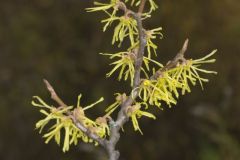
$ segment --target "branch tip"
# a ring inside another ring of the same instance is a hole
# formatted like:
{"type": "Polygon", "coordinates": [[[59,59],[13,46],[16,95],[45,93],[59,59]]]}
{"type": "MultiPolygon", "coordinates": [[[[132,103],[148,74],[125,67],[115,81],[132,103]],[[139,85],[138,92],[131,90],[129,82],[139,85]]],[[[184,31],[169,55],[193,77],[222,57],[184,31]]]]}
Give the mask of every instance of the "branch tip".
{"type": "Polygon", "coordinates": [[[54,92],[55,93],[54,89],[53,88],[49,82],[45,79],[43,79],[43,81],[46,86],[46,87],[51,94],[54,92]]]}
{"type": "Polygon", "coordinates": [[[45,84],[47,89],[50,93],[51,94],[51,98],[55,101],[61,106],[63,107],[67,107],[67,106],[59,97],[50,83],[45,79],[43,79],[43,81],[45,84]]]}
{"type": "Polygon", "coordinates": [[[184,56],[184,55],[188,47],[189,39],[187,38],[184,42],[183,46],[179,53],[183,58],[184,56]]]}
{"type": "Polygon", "coordinates": [[[188,38],[187,38],[184,43],[182,50],[186,52],[188,46],[189,40],[188,38]]]}

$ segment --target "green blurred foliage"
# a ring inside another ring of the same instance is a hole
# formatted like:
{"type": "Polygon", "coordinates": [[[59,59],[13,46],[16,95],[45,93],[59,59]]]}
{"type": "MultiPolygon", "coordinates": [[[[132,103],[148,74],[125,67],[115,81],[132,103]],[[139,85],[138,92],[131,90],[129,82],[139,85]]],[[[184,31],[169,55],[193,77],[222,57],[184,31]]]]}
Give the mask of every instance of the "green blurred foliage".
{"type": "MultiPolygon", "coordinates": [[[[84,8],[92,6],[92,1],[62,0],[58,1],[52,0],[13,0],[0,2],[0,132],[0,159],[7,160],[58,159],[62,160],[77,159],[107,159],[102,149],[87,145],[81,144],[67,153],[63,154],[60,148],[53,143],[46,145],[33,126],[41,115],[30,104],[32,96],[37,95],[47,98],[51,101],[42,81],[43,77],[49,80],[67,104],[73,104],[79,92],[86,95],[82,102],[87,104],[102,96],[106,97],[105,105],[111,103],[115,92],[124,92],[129,90],[129,86],[124,83],[116,82],[114,78],[106,79],[104,74],[111,69],[108,65],[109,61],[99,55],[98,52],[115,52],[121,49],[111,46],[111,31],[102,32],[102,26],[99,22],[103,15],[95,13],[86,13],[84,8]]],[[[172,160],[237,160],[240,155],[240,98],[240,65],[239,61],[240,55],[239,39],[240,35],[240,0],[208,0],[194,1],[190,0],[172,1],[163,0],[157,1],[160,9],[152,14],[152,19],[145,21],[144,26],[150,29],[159,26],[163,27],[164,39],[159,41],[158,60],[165,63],[177,53],[186,37],[190,39],[189,48],[187,52],[187,57],[201,57],[217,47],[218,51],[217,62],[211,69],[218,71],[218,76],[211,77],[203,92],[198,86],[189,95],[180,98],[179,104],[171,109],[166,109],[157,115],[158,119],[154,121],[146,119],[140,121],[144,135],[142,136],[132,130],[130,122],[125,128],[125,132],[118,146],[122,153],[121,159],[136,160],[148,159],[153,160],[163,159],[172,160]]],[[[91,116],[102,114],[104,110],[104,105],[91,111],[91,116]]]]}

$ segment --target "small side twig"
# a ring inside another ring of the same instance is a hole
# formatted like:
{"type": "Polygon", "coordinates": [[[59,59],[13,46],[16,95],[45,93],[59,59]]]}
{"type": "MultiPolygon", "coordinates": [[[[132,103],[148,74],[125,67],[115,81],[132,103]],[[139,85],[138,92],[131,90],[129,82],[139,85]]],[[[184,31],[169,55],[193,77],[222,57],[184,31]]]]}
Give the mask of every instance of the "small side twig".
{"type": "Polygon", "coordinates": [[[156,72],[155,74],[150,77],[151,80],[156,79],[161,75],[162,75],[162,73],[177,66],[179,62],[183,62],[187,60],[184,57],[185,53],[187,50],[189,40],[187,38],[184,43],[182,48],[173,59],[173,60],[170,61],[166,64],[167,65],[157,71],[156,72]]]}
{"type": "MultiPolygon", "coordinates": [[[[105,147],[105,139],[100,138],[100,137],[92,132],[77,120],[72,113],[73,112],[67,112],[67,114],[72,120],[76,127],[79,129],[89,137],[97,142],[101,145],[105,147]]],[[[60,107],[67,107],[67,106],[61,99],[57,94],[51,84],[45,79],[43,80],[45,84],[47,89],[50,93],[51,94],[51,98],[57,103],[58,103],[59,106],[60,104],[60,107]]]]}
{"type": "Polygon", "coordinates": [[[62,107],[67,107],[67,106],[59,97],[50,83],[45,79],[43,79],[43,81],[45,84],[47,88],[51,95],[51,98],[56,102],[62,107]]]}
{"type": "Polygon", "coordinates": [[[141,2],[139,6],[138,13],[141,14],[142,14],[145,6],[146,0],[141,0],[141,2]]]}

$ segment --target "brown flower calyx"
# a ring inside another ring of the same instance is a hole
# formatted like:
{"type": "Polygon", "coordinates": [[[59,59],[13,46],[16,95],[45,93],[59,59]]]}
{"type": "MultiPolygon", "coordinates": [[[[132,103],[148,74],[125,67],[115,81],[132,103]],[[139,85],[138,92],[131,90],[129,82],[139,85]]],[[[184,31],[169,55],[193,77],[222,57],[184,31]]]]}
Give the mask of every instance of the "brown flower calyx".
{"type": "Polygon", "coordinates": [[[137,58],[138,47],[135,48],[130,51],[129,51],[128,55],[131,59],[132,60],[135,62],[137,58]]]}
{"type": "Polygon", "coordinates": [[[95,133],[96,135],[98,128],[94,126],[89,126],[87,127],[89,132],[91,133],[95,133]]]}
{"type": "Polygon", "coordinates": [[[122,103],[126,101],[127,97],[127,96],[124,92],[123,94],[119,94],[116,98],[116,102],[117,101],[122,103]]]}
{"type": "Polygon", "coordinates": [[[73,117],[80,122],[82,122],[85,116],[84,112],[82,108],[83,107],[78,107],[74,109],[73,112],[73,117]]]}
{"type": "Polygon", "coordinates": [[[107,124],[107,117],[99,117],[96,119],[96,123],[101,125],[102,124],[107,124]]]}
{"type": "Polygon", "coordinates": [[[126,114],[129,116],[131,116],[135,111],[140,109],[141,107],[142,106],[138,103],[137,103],[134,105],[126,107],[126,114]]]}

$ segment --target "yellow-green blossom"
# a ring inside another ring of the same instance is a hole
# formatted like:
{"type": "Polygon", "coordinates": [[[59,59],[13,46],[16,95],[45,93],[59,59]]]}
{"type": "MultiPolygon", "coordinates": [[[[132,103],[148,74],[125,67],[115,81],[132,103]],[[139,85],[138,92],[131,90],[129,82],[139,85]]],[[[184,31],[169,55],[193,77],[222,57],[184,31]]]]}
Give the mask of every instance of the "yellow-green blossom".
{"type": "MultiPolygon", "coordinates": [[[[59,146],[60,144],[62,131],[64,132],[63,149],[62,147],[63,152],[64,152],[68,151],[71,144],[77,144],[80,138],[81,140],[85,142],[95,142],[79,129],[74,124],[71,116],[74,116],[78,121],[82,125],[88,129],[100,127],[102,128],[102,124],[100,124],[86,117],[84,111],[92,107],[102,101],[103,101],[103,98],[101,98],[96,102],[90,105],[83,107],[81,107],[80,102],[81,95],[79,95],[78,98],[77,106],[73,111],[73,106],[62,106],[57,108],[49,105],[40,98],[41,97],[35,96],[33,98],[32,105],[40,108],[40,112],[46,117],[41,120],[39,120],[36,124],[36,129],[39,129],[40,134],[41,133],[45,126],[49,124],[50,121],[52,125],[53,124],[50,128],[48,132],[42,136],[46,139],[44,143],[48,143],[51,139],[55,138],[54,139],[59,146]]],[[[102,133],[101,136],[105,136],[102,133]]],[[[106,126],[104,126],[105,128],[106,130],[106,126]]],[[[97,144],[97,142],[94,143],[97,144]]]]}
{"type": "Polygon", "coordinates": [[[111,0],[110,3],[106,3],[94,2],[95,7],[87,8],[86,10],[89,12],[101,11],[105,11],[110,9],[113,8],[118,4],[119,0],[111,0]]]}
{"type": "Polygon", "coordinates": [[[207,59],[210,57],[217,51],[215,50],[208,55],[202,58],[195,60],[189,59],[191,60],[184,60],[183,62],[179,62],[174,68],[166,70],[163,70],[162,72],[157,79],[153,79],[149,80],[148,79],[142,80],[142,81],[141,85],[137,88],[135,89],[139,89],[139,96],[144,102],[148,102],[151,105],[155,105],[159,107],[160,107],[162,102],[165,102],[171,108],[171,104],[175,104],[177,103],[176,98],[180,97],[179,96],[179,90],[183,96],[186,92],[191,92],[191,88],[190,83],[195,86],[197,81],[199,82],[202,88],[203,88],[203,82],[208,82],[208,79],[204,78],[199,73],[216,74],[216,72],[203,69],[200,68],[201,64],[210,63],[216,62],[215,61],[215,59],[207,59]]]}
{"type": "MultiPolygon", "coordinates": [[[[148,0],[150,7],[150,11],[147,13],[149,14],[153,11],[155,11],[158,7],[154,1],[156,0],[148,0]]],[[[131,0],[131,5],[139,6],[141,2],[141,0],[131,0]]],[[[125,2],[128,2],[130,0],[125,0],[125,2]]]]}
{"type": "Polygon", "coordinates": [[[124,38],[128,36],[130,41],[131,45],[134,45],[135,43],[135,37],[137,34],[138,33],[137,24],[136,20],[131,17],[127,16],[120,16],[122,17],[117,17],[113,20],[119,20],[119,22],[117,26],[115,27],[112,42],[112,44],[115,44],[115,42],[119,42],[119,46],[120,46],[124,39],[124,38]]]}
{"type": "Polygon", "coordinates": [[[134,104],[136,105],[130,106],[126,109],[126,111],[128,116],[130,117],[135,131],[139,131],[142,135],[143,134],[140,128],[138,123],[138,119],[142,117],[143,116],[154,119],[156,119],[156,117],[152,114],[148,112],[144,111],[141,110],[141,105],[143,104],[139,103],[134,104]]]}
{"type": "Polygon", "coordinates": [[[118,80],[121,80],[124,76],[124,80],[128,80],[126,79],[130,78],[131,84],[131,85],[133,84],[134,72],[135,72],[134,63],[135,55],[133,53],[129,52],[118,52],[120,53],[110,54],[106,54],[100,53],[103,55],[111,56],[110,57],[110,59],[118,59],[109,65],[114,65],[113,69],[108,73],[107,72],[107,77],[109,77],[115,72],[118,70],[120,70],[119,74],[118,75],[118,80]]]}
{"type": "Polygon", "coordinates": [[[151,85],[153,85],[152,92],[150,96],[149,97],[149,102],[151,105],[155,105],[159,107],[160,107],[161,103],[161,101],[164,101],[167,105],[171,107],[171,104],[175,104],[177,103],[174,97],[173,96],[172,91],[174,91],[176,89],[173,83],[174,83],[173,81],[169,81],[170,76],[166,73],[162,73],[164,74],[156,80],[154,81],[153,81],[151,85]]]}
{"type": "Polygon", "coordinates": [[[157,45],[153,43],[153,41],[152,40],[157,38],[158,34],[159,35],[161,39],[163,36],[162,32],[161,34],[162,28],[163,27],[160,27],[158,28],[146,31],[145,34],[146,32],[147,45],[146,45],[148,53],[148,58],[151,58],[152,52],[151,50],[153,50],[154,54],[157,55],[156,53],[157,47],[157,45]]]}
{"type": "Polygon", "coordinates": [[[104,138],[108,135],[109,136],[110,134],[110,130],[108,125],[107,120],[108,117],[104,116],[105,117],[98,117],[95,122],[96,122],[97,126],[95,132],[99,137],[104,138]]]}
{"type": "Polygon", "coordinates": [[[118,10],[118,8],[114,8],[113,12],[111,13],[110,13],[106,11],[106,14],[110,17],[102,20],[101,19],[101,23],[105,23],[103,28],[103,32],[105,32],[108,26],[109,27],[112,23],[113,22],[116,20],[119,20],[119,17],[116,17],[116,14],[118,10]]]}
{"type": "Polygon", "coordinates": [[[121,94],[119,93],[115,93],[116,96],[115,101],[115,102],[106,108],[105,112],[107,112],[107,116],[110,116],[111,113],[117,109],[117,107],[119,107],[122,103],[126,101],[127,97],[125,93],[121,94]]]}
{"type": "Polygon", "coordinates": [[[186,90],[188,92],[192,91],[190,90],[189,81],[192,85],[196,85],[197,80],[203,89],[203,82],[208,82],[208,79],[202,77],[201,74],[205,73],[210,74],[217,74],[217,72],[203,69],[200,68],[202,64],[209,63],[214,63],[215,61],[215,59],[207,59],[210,57],[215,54],[217,50],[215,50],[211,52],[211,53],[204,57],[199,59],[193,60],[192,59],[184,61],[184,62],[180,64],[175,68],[168,71],[169,74],[173,79],[182,84],[182,86],[180,87],[182,91],[182,94],[185,94],[186,90]]]}
{"type": "Polygon", "coordinates": [[[150,9],[149,14],[153,11],[155,11],[158,7],[156,3],[155,4],[154,0],[148,0],[150,4],[150,9]]]}
{"type": "Polygon", "coordinates": [[[168,84],[169,86],[167,79],[169,77],[163,77],[156,80],[143,80],[139,88],[139,96],[144,102],[148,102],[150,105],[154,105],[160,108],[162,102],[164,102],[168,105],[171,106],[171,104],[176,104],[176,101],[171,92],[173,89],[170,90],[168,84]]]}

